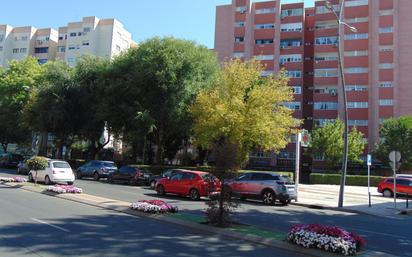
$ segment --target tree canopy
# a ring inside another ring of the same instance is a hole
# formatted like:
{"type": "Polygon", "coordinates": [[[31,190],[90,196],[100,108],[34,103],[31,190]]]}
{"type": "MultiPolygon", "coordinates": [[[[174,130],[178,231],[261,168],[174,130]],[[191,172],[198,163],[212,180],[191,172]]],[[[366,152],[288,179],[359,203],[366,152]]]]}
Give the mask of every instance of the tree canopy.
{"type": "MultiPolygon", "coordinates": [[[[336,168],[342,163],[344,146],[343,134],[344,130],[344,125],[342,121],[336,119],[336,121],[327,123],[325,126],[316,128],[313,133],[312,141],[312,145],[314,154],[323,154],[326,161],[331,168],[336,168]]],[[[353,127],[348,136],[348,161],[357,162],[361,162],[360,156],[361,156],[364,150],[365,146],[365,140],[362,133],[357,130],[356,127],[353,127]]]]}

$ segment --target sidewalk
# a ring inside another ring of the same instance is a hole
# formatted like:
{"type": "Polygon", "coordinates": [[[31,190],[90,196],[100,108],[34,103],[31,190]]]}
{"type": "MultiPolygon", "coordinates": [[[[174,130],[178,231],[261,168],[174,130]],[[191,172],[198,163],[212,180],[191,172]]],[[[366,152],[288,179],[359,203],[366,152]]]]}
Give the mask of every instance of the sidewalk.
{"type": "MultiPolygon", "coordinates": [[[[371,207],[368,206],[368,188],[359,186],[345,186],[343,210],[358,212],[378,216],[382,216],[386,217],[391,216],[395,216],[402,210],[406,210],[406,199],[403,197],[397,199],[397,209],[394,208],[394,198],[386,198],[381,195],[383,194],[378,193],[376,187],[370,187],[371,197],[371,207]]],[[[318,184],[312,185],[306,185],[300,184],[299,187],[298,198],[298,202],[291,202],[294,204],[324,208],[330,208],[337,209],[339,190],[339,185],[322,185],[318,184]]],[[[409,208],[412,209],[412,202],[411,200],[409,208]]]]}

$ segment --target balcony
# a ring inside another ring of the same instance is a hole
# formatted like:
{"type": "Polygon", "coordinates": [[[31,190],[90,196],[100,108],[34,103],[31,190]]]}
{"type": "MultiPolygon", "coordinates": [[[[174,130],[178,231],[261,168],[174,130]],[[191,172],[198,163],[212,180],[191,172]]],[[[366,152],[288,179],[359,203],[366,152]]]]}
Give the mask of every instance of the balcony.
{"type": "Polygon", "coordinates": [[[272,43],[273,44],[257,45],[255,43],[254,48],[254,55],[264,55],[268,54],[269,55],[273,55],[275,53],[274,44],[272,43]]]}
{"type": "Polygon", "coordinates": [[[275,20],[276,15],[272,13],[269,13],[265,14],[255,14],[254,19],[255,24],[262,24],[271,23],[275,24],[276,22],[276,18],[275,20]]]}
{"type": "Polygon", "coordinates": [[[235,27],[234,32],[234,37],[244,37],[245,35],[245,27],[235,27]]]}
{"type": "Polygon", "coordinates": [[[303,53],[304,48],[302,44],[301,46],[297,47],[289,46],[291,47],[286,47],[282,48],[281,46],[280,50],[280,54],[282,55],[293,54],[299,54],[303,53]]]}
{"type": "Polygon", "coordinates": [[[285,31],[280,33],[280,38],[283,39],[292,39],[303,38],[304,34],[303,35],[303,31],[285,31]]]}
{"type": "Polygon", "coordinates": [[[338,77],[314,77],[314,84],[319,85],[337,85],[338,83],[338,77]]]}
{"type": "Polygon", "coordinates": [[[254,32],[254,39],[271,39],[275,38],[275,29],[255,29],[254,32]]]}
{"type": "Polygon", "coordinates": [[[347,51],[364,50],[368,50],[369,46],[369,44],[368,46],[369,40],[367,39],[358,39],[354,40],[345,40],[344,45],[344,50],[347,51]]]}

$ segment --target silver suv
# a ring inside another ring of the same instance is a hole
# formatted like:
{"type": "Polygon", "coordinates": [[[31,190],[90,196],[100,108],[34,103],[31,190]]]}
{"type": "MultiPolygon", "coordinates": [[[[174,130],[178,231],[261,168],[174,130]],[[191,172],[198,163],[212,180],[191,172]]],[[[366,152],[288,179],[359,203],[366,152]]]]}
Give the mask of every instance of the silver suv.
{"type": "Polygon", "coordinates": [[[239,197],[243,200],[248,198],[253,199],[260,199],[267,205],[273,205],[277,199],[283,204],[288,204],[292,199],[296,199],[295,185],[288,176],[278,174],[269,172],[248,172],[241,175],[236,179],[225,182],[225,188],[232,196],[239,197]]]}

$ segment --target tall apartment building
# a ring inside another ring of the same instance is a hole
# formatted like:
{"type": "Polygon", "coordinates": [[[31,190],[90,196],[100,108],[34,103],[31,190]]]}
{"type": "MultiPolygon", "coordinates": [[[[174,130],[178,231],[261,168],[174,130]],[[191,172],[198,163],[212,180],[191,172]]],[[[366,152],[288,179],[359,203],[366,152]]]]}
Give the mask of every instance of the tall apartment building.
{"type": "MultiPolygon", "coordinates": [[[[256,59],[261,61],[267,66],[262,76],[277,72],[280,67],[284,67],[290,79],[289,85],[293,88],[295,100],[288,106],[294,110],[294,116],[303,120],[303,127],[310,129],[342,116],[343,98],[340,92],[342,86],[338,66],[338,30],[336,18],[332,12],[325,7],[325,0],[315,1],[315,8],[304,8],[303,3],[285,4],[281,5],[280,0],[253,3],[249,0],[233,0],[231,4],[216,7],[215,50],[220,61],[231,58],[256,59]]],[[[330,0],[336,11],[341,11],[346,22],[357,29],[357,33],[345,28],[340,35],[346,86],[349,125],[361,131],[368,140],[368,149],[372,149],[379,138],[379,126],[385,118],[412,115],[412,43],[412,28],[407,24],[412,24],[412,1],[406,0],[345,0],[344,10],[340,10],[340,0],[330,0]]],[[[252,162],[257,159],[256,164],[263,163],[266,157],[268,165],[279,166],[279,161],[294,159],[293,144],[291,144],[275,158],[273,154],[258,153],[258,158],[251,157],[252,162]]],[[[322,156],[316,156],[314,164],[322,160],[322,156]]]]}
{"type": "Polygon", "coordinates": [[[0,25],[0,66],[6,67],[9,60],[19,60],[29,56],[37,57],[41,65],[49,60],[62,60],[73,66],[81,55],[88,54],[104,57],[111,58],[126,49],[136,44],[132,39],[131,33],[127,31],[121,23],[115,19],[100,19],[93,17],[84,17],[81,22],[71,22],[65,27],[60,27],[57,31],[51,28],[43,29],[37,29],[33,27],[18,27],[14,28],[8,25],[0,25]]]}

